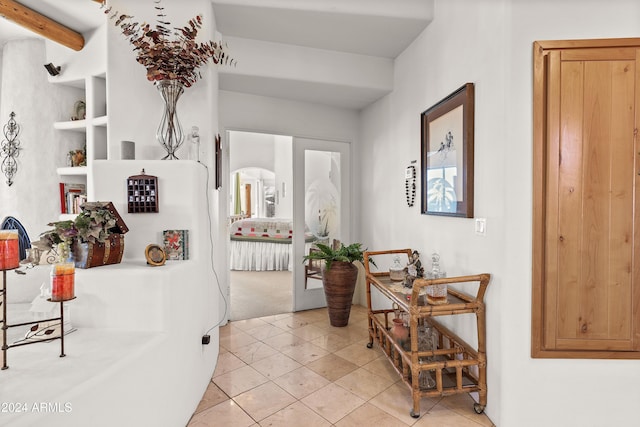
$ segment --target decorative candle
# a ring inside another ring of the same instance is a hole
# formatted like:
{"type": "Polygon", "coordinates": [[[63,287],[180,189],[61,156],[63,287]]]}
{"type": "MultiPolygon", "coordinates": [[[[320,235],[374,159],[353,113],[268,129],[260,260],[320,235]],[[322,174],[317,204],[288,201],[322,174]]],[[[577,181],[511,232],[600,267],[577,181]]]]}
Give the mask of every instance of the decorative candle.
{"type": "Polygon", "coordinates": [[[17,268],[19,265],[19,249],[18,230],[0,230],[0,270],[7,270],[17,268]]]}
{"type": "Polygon", "coordinates": [[[51,274],[51,301],[66,301],[74,298],[75,284],[75,268],[74,263],[61,263],[53,266],[51,274]]]}

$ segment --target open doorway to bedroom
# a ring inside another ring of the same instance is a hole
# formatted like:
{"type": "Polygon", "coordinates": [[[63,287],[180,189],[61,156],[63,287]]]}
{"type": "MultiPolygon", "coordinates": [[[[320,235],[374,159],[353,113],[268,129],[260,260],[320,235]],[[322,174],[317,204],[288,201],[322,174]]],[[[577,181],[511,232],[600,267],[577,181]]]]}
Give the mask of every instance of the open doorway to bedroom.
{"type": "Polygon", "coordinates": [[[228,206],[229,218],[230,320],[242,320],[322,307],[326,304],[321,278],[316,274],[309,274],[302,258],[319,243],[332,244],[349,238],[349,221],[343,220],[349,218],[349,143],[250,132],[228,131],[230,181],[228,206]]]}
{"type": "Polygon", "coordinates": [[[291,250],[293,225],[292,158],[293,137],[261,133],[229,131],[230,188],[229,207],[230,234],[229,238],[230,284],[230,320],[239,320],[293,312],[293,283],[291,250]]]}

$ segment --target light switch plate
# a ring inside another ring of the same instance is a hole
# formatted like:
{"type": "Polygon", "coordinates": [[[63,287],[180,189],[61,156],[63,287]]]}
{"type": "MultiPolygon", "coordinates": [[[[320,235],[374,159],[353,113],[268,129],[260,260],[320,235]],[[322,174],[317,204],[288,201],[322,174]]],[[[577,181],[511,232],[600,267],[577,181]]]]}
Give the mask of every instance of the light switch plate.
{"type": "Polygon", "coordinates": [[[486,219],[484,218],[476,218],[475,221],[475,233],[479,235],[486,235],[486,219]]]}

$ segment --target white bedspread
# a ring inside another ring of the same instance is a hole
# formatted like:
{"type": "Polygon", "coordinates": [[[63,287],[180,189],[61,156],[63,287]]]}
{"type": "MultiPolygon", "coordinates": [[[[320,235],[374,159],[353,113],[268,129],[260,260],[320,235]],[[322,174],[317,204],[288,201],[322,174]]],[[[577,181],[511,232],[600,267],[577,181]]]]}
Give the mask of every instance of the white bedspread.
{"type": "MultiPolygon", "coordinates": [[[[292,249],[292,245],[288,244],[264,242],[256,242],[238,241],[230,240],[230,270],[255,271],[276,271],[287,270],[292,271],[292,267],[293,258],[291,254],[292,249]]],[[[308,253],[312,243],[305,243],[305,254],[308,253]]],[[[302,266],[302,259],[299,264],[302,266]]]]}

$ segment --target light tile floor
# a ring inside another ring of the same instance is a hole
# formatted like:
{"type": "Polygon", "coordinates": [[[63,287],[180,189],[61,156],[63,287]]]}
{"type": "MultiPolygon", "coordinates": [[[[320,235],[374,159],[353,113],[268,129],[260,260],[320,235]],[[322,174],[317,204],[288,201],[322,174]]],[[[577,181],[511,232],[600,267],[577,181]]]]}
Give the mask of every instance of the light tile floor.
{"type": "Polygon", "coordinates": [[[230,427],[281,426],[322,427],[326,426],[347,427],[373,426],[382,427],[464,427],[495,426],[485,415],[474,413],[472,397],[466,394],[434,399],[423,398],[421,402],[421,418],[415,419],[408,414],[412,404],[410,392],[376,346],[372,350],[366,347],[368,341],[366,308],[353,305],[348,327],[340,328],[330,326],[326,309],[320,309],[231,322],[220,329],[220,354],[211,382],[187,427],[220,426],[230,427]]]}

